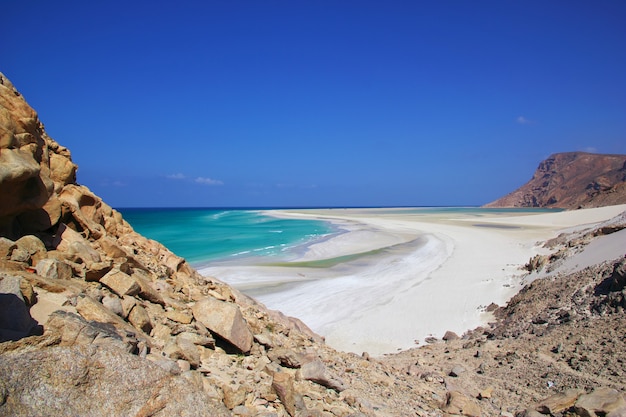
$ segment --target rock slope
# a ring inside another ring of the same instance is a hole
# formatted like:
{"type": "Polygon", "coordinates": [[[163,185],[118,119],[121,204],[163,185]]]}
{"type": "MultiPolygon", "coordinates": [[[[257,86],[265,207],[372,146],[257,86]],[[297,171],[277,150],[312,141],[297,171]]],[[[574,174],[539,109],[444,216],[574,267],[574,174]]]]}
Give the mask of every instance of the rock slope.
{"type": "Polygon", "coordinates": [[[508,195],[486,205],[485,207],[547,207],[571,209],[597,207],[626,203],[626,155],[605,155],[580,152],[570,152],[554,154],[540,164],[530,181],[508,195]]]}
{"type": "MultiPolygon", "coordinates": [[[[504,308],[497,310],[492,327],[472,331],[460,337],[451,333],[427,346],[380,358],[334,351],[300,321],[269,310],[216,279],[199,275],[188,263],[159,244],[135,233],[121,215],[76,181],[76,168],[68,151],[47,136],[36,115],[8,80],[0,74],[0,331],[0,416],[26,415],[155,416],[439,416],[448,415],[483,416],[552,414],[624,416],[624,315],[624,260],[613,260],[572,275],[552,276],[533,282],[504,308]]],[[[548,269],[592,241],[623,232],[623,218],[580,235],[565,236],[552,242],[554,256],[530,261],[527,270],[548,269]]]]}

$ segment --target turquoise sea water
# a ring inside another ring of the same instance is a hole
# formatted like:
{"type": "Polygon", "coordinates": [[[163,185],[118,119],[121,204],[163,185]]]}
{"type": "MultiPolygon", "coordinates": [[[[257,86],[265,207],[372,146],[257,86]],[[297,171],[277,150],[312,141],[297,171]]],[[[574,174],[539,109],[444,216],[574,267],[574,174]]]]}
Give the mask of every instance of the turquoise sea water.
{"type": "Polygon", "coordinates": [[[259,210],[176,208],[131,208],[129,209],[118,209],[137,232],[151,239],[157,240],[177,255],[184,257],[195,267],[201,267],[217,261],[240,260],[245,258],[262,257],[283,260],[288,259],[300,249],[315,240],[321,239],[337,231],[330,223],[313,220],[283,219],[265,215],[259,210]]]}
{"type": "MultiPolygon", "coordinates": [[[[284,219],[265,215],[266,210],[175,208],[129,208],[119,210],[137,232],[151,239],[157,240],[176,254],[185,258],[196,268],[229,261],[246,262],[263,258],[263,263],[288,261],[301,253],[307,245],[341,231],[330,223],[316,220],[284,219]]],[[[419,208],[402,208],[376,209],[381,214],[403,213],[417,216],[439,213],[474,215],[478,217],[487,213],[504,216],[532,212],[545,212],[556,211],[552,209],[488,209],[473,207],[421,207],[419,208]]]]}

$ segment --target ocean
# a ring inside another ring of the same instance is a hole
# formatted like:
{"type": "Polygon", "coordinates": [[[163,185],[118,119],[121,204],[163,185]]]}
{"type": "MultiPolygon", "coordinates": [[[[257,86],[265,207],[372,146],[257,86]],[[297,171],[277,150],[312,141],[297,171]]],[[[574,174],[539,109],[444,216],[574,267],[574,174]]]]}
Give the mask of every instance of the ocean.
{"type": "MultiPolygon", "coordinates": [[[[160,242],[177,255],[185,258],[194,268],[199,269],[219,263],[234,263],[249,264],[262,259],[264,263],[288,261],[302,254],[308,245],[342,232],[337,226],[325,221],[274,217],[266,214],[272,209],[202,208],[122,208],[118,210],[137,232],[149,238],[160,242]]],[[[376,208],[379,214],[401,213],[414,215],[451,214],[460,214],[479,217],[487,213],[494,215],[510,215],[518,213],[560,211],[552,209],[487,209],[476,207],[408,207],[404,208],[376,208]]]]}
{"type": "Polygon", "coordinates": [[[149,238],[160,242],[177,255],[183,257],[194,267],[198,269],[217,262],[241,262],[246,263],[262,257],[267,260],[286,261],[297,256],[308,245],[340,231],[328,222],[313,220],[284,219],[263,214],[268,210],[234,209],[169,208],[123,208],[118,210],[137,232],[149,238]]]}

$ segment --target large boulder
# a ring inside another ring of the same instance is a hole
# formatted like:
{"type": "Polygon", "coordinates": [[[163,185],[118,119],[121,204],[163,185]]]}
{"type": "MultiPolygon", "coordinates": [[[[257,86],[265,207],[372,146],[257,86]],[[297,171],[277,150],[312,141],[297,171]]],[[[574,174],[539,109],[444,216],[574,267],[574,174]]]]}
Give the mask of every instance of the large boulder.
{"type": "Polygon", "coordinates": [[[0,390],[3,400],[0,406],[0,415],[34,415],[75,416],[78,412],[82,415],[107,416],[170,416],[176,415],[193,416],[226,416],[230,415],[224,407],[207,396],[201,386],[186,378],[176,378],[156,364],[128,353],[114,346],[102,345],[98,346],[80,345],[71,347],[59,346],[45,349],[16,351],[0,355],[0,390]],[[37,381],[35,390],[32,381],[37,381]]]}
{"type": "Polygon", "coordinates": [[[226,341],[243,353],[249,352],[252,346],[253,336],[237,305],[218,300],[211,297],[208,297],[199,301],[193,306],[192,311],[195,319],[207,327],[210,331],[226,341]]]}

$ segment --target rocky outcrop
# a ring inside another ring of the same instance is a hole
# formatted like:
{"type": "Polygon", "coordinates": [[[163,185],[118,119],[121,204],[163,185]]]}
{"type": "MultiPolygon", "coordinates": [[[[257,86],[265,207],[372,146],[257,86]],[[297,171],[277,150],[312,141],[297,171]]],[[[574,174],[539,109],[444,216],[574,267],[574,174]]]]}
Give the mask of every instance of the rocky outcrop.
{"type": "Polygon", "coordinates": [[[626,155],[607,155],[578,152],[554,154],[540,164],[530,181],[508,195],[486,205],[484,207],[546,207],[571,209],[597,207],[626,203],[626,155]]]}

